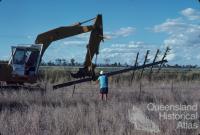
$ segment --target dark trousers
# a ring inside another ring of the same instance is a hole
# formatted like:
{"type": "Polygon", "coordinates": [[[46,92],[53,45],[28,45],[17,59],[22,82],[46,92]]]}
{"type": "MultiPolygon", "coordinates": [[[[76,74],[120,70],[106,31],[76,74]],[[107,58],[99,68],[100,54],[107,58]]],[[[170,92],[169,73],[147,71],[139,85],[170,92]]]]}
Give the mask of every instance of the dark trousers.
{"type": "Polygon", "coordinates": [[[100,91],[101,94],[108,94],[108,87],[104,88],[101,88],[100,91]]]}

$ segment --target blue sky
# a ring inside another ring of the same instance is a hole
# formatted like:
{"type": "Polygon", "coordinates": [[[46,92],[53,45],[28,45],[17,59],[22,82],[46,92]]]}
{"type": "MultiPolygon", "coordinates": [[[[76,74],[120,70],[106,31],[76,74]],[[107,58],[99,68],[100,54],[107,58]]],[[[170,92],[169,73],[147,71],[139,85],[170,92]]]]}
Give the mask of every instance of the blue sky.
{"type": "MultiPolygon", "coordinates": [[[[0,14],[1,18],[0,25],[0,59],[8,59],[10,54],[10,47],[19,44],[32,44],[38,34],[60,26],[65,26],[70,25],[76,22],[81,21],[95,17],[99,13],[103,14],[104,35],[109,38],[102,43],[101,44],[98,62],[103,63],[105,59],[110,59],[110,62],[133,63],[135,57],[137,52],[140,51],[140,59],[141,63],[147,49],[151,50],[150,58],[152,58],[157,48],[158,49],[164,50],[166,46],[170,46],[172,50],[169,55],[168,58],[170,64],[195,64],[200,65],[200,3],[196,0],[115,0],[89,0],[85,1],[81,0],[2,0],[0,3],[0,14]]],[[[76,61],[83,62],[85,56],[89,33],[79,35],[54,42],[47,50],[43,58],[46,61],[53,60],[57,58],[63,58],[68,60],[74,57],[76,61]]]]}

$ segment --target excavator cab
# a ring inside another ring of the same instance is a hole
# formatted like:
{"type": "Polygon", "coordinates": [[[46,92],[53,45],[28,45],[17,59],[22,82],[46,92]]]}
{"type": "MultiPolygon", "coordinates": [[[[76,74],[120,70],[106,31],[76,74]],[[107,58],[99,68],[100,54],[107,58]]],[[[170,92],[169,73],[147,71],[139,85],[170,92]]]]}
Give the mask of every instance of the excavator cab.
{"type": "Polygon", "coordinates": [[[15,76],[23,77],[24,76],[29,76],[27,77],[35,76],[37,73],[41,56],[42,46],[41,44],[33,44],[35,45],[25,46],[12,46],[12,55],[10,60],[9,63],[12,67],[12,75],[15,76]]]}

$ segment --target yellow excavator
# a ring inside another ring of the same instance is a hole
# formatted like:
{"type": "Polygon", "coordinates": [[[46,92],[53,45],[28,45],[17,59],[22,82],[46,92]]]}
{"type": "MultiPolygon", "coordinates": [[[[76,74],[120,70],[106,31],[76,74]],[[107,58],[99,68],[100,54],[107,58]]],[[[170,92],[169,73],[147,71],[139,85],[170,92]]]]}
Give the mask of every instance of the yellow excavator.
{"type": "Polygon", "coordinates": [[[91,32],[89,42],[87,46],[87,52],[86,54],[84,63],[83,68],[80,68],[78,72],[74,74],[70,74],[75,78],[82,78],[87,76],[94,77],[95,75],[94,69],[96,65],[92,63],[92,60],[95,54],[97,55],[99,52],[99,47],[100,43],[103,39],[103,28],[102,15],[98,14],[96,17],[82,22],[77,23],[71,26],[67,26],[61,27],[42,33],[38,35],[35,41],[35,44],[13,46],[11,47],[12,53],[10,60],[6,63],[0,63],[0,82],[5,82],[8,84],[15,84],[34,83],[37,81],[38,69],[40,65],[41,61],[42,58],[46,50],[50,45],[52,42],[65,38],[69,37],[88,32],[91,32]],[[90,25],[84,26],[82,26],[82,24],[90,22],[90,21],[94,20],[94,23],[90,25]]]}

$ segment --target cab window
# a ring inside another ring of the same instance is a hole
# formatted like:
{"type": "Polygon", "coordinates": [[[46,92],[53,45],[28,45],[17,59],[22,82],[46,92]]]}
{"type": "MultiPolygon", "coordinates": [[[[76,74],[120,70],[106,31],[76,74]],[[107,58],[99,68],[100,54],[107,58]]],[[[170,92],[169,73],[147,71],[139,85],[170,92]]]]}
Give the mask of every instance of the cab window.
{"type": "Polygon", "coordinates": [[[17,49],[15,52],[14,56],[13,57],[13,63],[16,64],[21,64],[19,65],[25,64],[26,58],[26,54],[25,56],[26,51],[25,50],[21,50],[17,49]]]}

